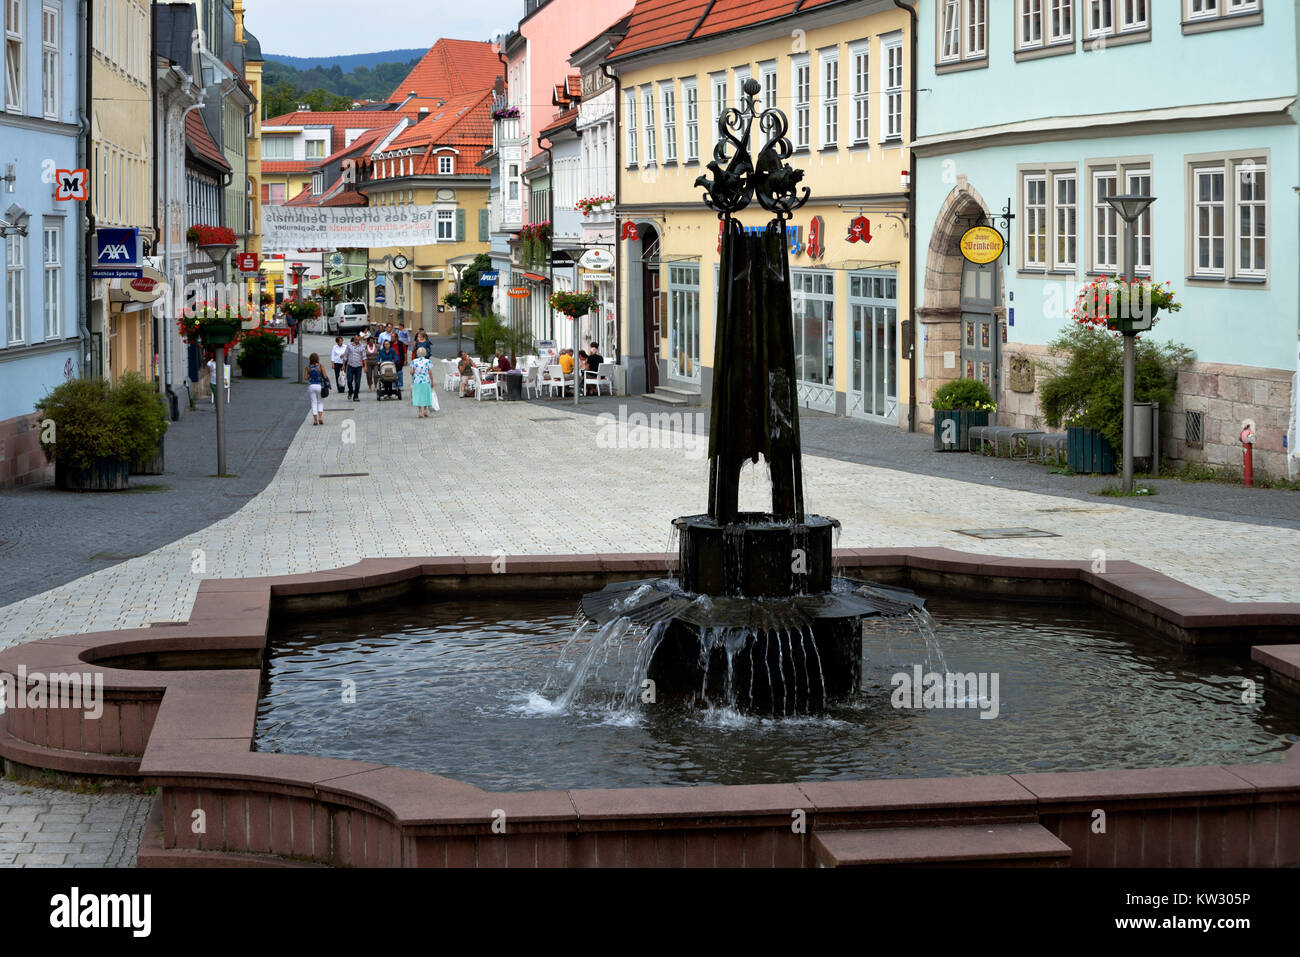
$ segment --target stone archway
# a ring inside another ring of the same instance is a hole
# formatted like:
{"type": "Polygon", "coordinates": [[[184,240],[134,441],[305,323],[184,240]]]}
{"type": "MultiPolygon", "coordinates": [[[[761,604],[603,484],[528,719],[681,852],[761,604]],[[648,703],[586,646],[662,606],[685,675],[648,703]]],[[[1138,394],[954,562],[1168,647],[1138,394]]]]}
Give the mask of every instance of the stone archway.
{"type": "MultiPolygon", "coordinates": [[[[960,362],[946,365],[945,353],[960,355],[961,301],[961,285],[964,261],[958,247],[959,239],[966,229],[980,221],[991,223],[993,218],[989,207],[979,192],[969,185],[965,176],[958,176],[957,185],[946,198],[935,220],[927,253],[925,279],[917,315],[924,343],[924,360],[917,386],[918,428],[925,432],[932,429],[933,417],[930,402],[935,391],[945,383],[961,376],[960,362]]],[[[1000,279],[996,292],[997,303],[1004,303],[1005,280],[1000,279]]],[[[996,311],[1000,323],[1006,310],[1000,305],[996,311]]]]}

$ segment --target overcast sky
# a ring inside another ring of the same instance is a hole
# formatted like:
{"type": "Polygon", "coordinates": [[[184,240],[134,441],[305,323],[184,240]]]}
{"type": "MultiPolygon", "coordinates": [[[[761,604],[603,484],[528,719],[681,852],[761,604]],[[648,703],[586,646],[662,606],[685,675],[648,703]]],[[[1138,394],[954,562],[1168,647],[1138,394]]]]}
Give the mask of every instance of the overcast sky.
{"type": "Polygon", "coordinates": [[[374,52],[392,49],[431,47],[439,37],[487,41],[496,32],[512,30],[524,14],[526,0],[481,0],[429,3],[418,0],[398,0],[388,3],[364,3],[359,0],[313,0],[305,5],[299,0],[249,0],[245,5],[245,26],[258,38],[265,53],[305,57],[374,52]]]}

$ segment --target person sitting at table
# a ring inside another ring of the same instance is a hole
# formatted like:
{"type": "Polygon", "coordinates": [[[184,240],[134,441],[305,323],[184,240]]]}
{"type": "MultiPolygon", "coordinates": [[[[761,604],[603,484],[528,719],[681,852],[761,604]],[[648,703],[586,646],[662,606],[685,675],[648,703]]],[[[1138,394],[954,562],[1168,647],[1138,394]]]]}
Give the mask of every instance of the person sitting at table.
{"type": "Polygon", "coordinates": [[[504,354],[498,354],[496,358],[496,363],[495,367],[498,372],[507,372],[511,371],[513,367],[509,358],[504,354]]]}
{"type": "Polygon", "coordinates": [[[598,371],[600,365],[606,361],[602,355],[598,352],[598,344],[592,341],[589,345],[589,350],[584,357],[586,361],[588,370],[592,372],[598,371]]]}
{"type": "Polygon", "coordinates": [[[470,396],[474,395],[474,384],[473,371],[475,364],[467,352],[461,351],[458,369],[460,377],[460,397],[470,396]]]}
{"type": "Polygon", "coordinates": [[[560,365],[562,372],[565,376],[571,375],[574,371],[575,363],[574,357],[571,350],[563,350],[558,359],[558,364],[560,365]]]}

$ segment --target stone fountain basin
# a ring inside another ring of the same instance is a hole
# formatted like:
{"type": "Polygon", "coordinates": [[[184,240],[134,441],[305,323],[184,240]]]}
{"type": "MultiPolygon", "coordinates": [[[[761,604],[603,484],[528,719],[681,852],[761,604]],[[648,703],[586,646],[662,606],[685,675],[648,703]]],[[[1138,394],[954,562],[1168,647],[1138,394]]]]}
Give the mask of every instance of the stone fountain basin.
{"type": "MultiPolygon", "coordinates": [[[[0,672],[87,672],[103,676],[106,701],[102,717],[92,720],[80,709],[10,709],[0,719],[0,752],[13,770],[40,769],[74,777],[136,779],[159,789],[138,861],[142,866],[315,863],[342,866],[779,866],[906,862],[907,838],[941,831],[944,840],[918,843],[947,849],[930,863],[1067,863],[1074,866],[1300,866],[1300,747],[1273,764],[877,781],[493,793],[442,777],[364,762],[252,752],[260,670],[271,613],[354,607],[411,593],[497,596],[599,589],[612,581],[645,578],[664,569],[662,555],[508,557],[506,575],[494,574],[494,558],[380,559],[317,574],[203,582],[187,625],[57,637],[0,652],[0,672]],[[1094,811],[1107,813],[1107,831],[1093,834],[1094,811]]],[[[1251,654],[1293,691],[1299,686],[1300,603],[1228,603],[1131,562],[1111,562],[1105,575],[1091,571],[1090,563],[989,557],[933,548],[901,550],[847,549],[836,555],[837,567],[905,587],[1082,601],[1100,605],[1182,643],[1256,645],[1251,654]]]]}

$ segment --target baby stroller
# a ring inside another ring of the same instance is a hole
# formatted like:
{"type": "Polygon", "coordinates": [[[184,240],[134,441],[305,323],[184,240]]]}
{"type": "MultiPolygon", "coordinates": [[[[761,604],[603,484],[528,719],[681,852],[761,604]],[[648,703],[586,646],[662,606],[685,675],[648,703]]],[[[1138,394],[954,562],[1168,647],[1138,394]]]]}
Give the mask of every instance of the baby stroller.
{"type": "Polygon", "coordinates": [[[401,390],[397,383],[398,376],[396,364],[390,360],[379,363],[378,370],[379,383],[376,393],[377,401],[386,397],[392,397],[401,398],[401,390]]]}

